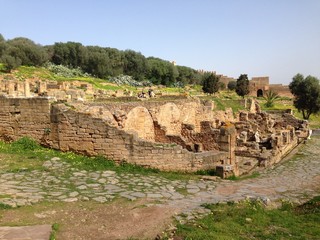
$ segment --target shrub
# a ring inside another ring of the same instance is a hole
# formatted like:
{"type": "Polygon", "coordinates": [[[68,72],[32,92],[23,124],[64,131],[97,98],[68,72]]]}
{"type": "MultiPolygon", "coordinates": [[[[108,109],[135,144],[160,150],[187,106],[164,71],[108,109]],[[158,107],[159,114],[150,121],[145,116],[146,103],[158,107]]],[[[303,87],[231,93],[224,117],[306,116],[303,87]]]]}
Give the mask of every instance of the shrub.
{"type": "Polygon", "coordinates": [[[69,68],[65,66],[61,65],[56,65],[50,62],[46,63],[45,67],[52,72],[57,76],[68,78],[77,77],[90,77],[90,74],[86,73],[84,73],[80,67],[76,68],[69,68]]]}
{"type": "Polygon", "coordinates": [[[23,137],[18,140],[12,143],[12,148],[19,152],[22,151],[30,150],[32,151],[40,148],[40,145],[34,140],[30,138],[26,137],[23,137]]]}
{"type": "Polygon", "coordinates": [[[127,85],[135,87],[151,86],[152,84],[151,82],[147,81],[143,81],[139,82],[135,80],[134,79],[132,76],[124,75],[120,75],[116,77],[111,77],[109,80],[109,81],[117,84],[118,85],[127,85]]]}

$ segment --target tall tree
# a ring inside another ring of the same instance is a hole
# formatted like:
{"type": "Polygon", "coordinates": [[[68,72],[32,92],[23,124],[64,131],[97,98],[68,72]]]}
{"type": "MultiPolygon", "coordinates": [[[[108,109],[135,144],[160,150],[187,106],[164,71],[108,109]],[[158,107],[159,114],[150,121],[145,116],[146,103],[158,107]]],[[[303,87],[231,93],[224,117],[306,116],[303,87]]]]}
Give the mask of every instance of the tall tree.
{"type": "Polygon", "coordinates": [[[7,41],[8,46],[8,52],[7,54],[16,58],[20,58],[22,66],[23,65],[34,66],[40,66],[44,64],[48,59],[48,55],[44,48],[40,45],[36,44],[31,40],[27,38],[19,37],[7,41]]]}
{"type": "Polygon", "coordinates": [[[243,97],[243,99],[245,95],[249,94],[250,90],[249,89],[249,82],[247,74],[241,74],[237,80],[236,85],[236,92],[238,95],[243,97]]]}
{"type": "Polygon", "coordinates": [[[0,34],[0,60],[2,56],[5,51],[5,50],[7,46],[6,42],[3,36],[0,34]]]}
{"type": "Polygon", "coordinates": [[[299,111],[301,111],[304,119],[309,119],[310,115],[318,113],[320,110],[320,90],[319,81],[320,80],[315,77],[311,76],[307,76],[305,79],[302,74],[298,74],[293,77],[293,81],[289,84],[289,86],[291,93],[295,96],[294,105],[299,111]]]}
{"type": "Polygon", "coordinates": [[[219,86],[219,83],[220,77],[216,75],[211,73],[212,74],[208,74],[204,75],[203,83],[202,88],[202,89],[205,93],[214,94],[214,93],[218,92],[220,84],[219,86]]]}
{"type": "Polygon", "coordinates": [[[124,53],[124,74],[132,76],[137,80],[140,81],[144,80],[146,74],[146,70],[147,62],[145,57],[140,53],[136,52],[132,50],[126,50],[124,53]]]}
{"type": "Polygon", "coordinates": [[[54,64],[68,66],[74,68],[80,67],[84,67],[85,64],[88,58],[88,53],[87,48],[82,45],[81,43],[73,42],[68,42],[66,43],[55,43],[53,46],[53,51],[51,59],[54,64]]]}
{"type": "Polygon", "coordinates": [[[169,86],[173,84],[176,80],[179,75],[179,73],[176,67],[171,62],[160,59],[159,58],[149,57],[147,60],[148,66],[148,70],[147,75],[148,79],[150,79],[153,84],[161,84],[167,86],[169,86]]]}

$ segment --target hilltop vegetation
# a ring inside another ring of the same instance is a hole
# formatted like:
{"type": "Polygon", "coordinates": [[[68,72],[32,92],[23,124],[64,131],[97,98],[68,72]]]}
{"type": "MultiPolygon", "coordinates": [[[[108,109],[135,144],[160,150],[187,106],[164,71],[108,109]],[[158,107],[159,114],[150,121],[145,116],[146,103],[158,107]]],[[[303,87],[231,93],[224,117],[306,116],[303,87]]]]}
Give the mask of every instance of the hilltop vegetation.
{"type": "Polygon", "coordinates": [[[159,84],[167,86],[183,86],[187,84],[199,84],[201,81],[201,75],[194,69],[184,66],[177,66],[171,62],[154,57],[146,57],[139,52],[128,50],[122,51],[114,48],[94,46],[83,46],[81,43],[73,42],[62,43],[60,42],[53,45],[42,46],[35,43],[30,39],[21,37],[7,40],[0,34],[0,60],[4,65],[1,69],[9,72],[21,66],[31,66],[42,67],[49,63],[66,66],[69,68],[79,70],[97,78],[107,79],[121,75],[128,75],[133,77],[137,82],[148,81],[154,84],[159,84]]]}

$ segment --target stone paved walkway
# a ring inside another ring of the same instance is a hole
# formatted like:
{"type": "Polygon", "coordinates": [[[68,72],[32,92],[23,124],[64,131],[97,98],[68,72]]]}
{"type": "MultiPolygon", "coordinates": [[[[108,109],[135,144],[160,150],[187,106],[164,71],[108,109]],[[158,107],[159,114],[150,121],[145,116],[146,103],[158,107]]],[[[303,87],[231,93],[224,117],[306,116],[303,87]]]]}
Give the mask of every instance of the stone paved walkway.
{"type": "Polygon", "coordinates": [[[168,205],[176,207],[178,211],[191,215],[195,212],[205,213],[207,211],[199,206],[204,203],[213,203],[229,201],[235,201],[247,198],[260,198],[267,203],[279,199],[287,199],[293,201],[302,201],[320,193],[320,148],[320,139],[316,139],[315,144],[309,144],[300,151],[298,157],[275,168],[264,171],[258,178],[239,181],[229,181],[225,180],[218,182],[209,181],[183,180],[171,181],[161,177],[149,176],[144,176],[137,174],[122,173],[118,174],[113,171],[80,171],[70,166],[58,158],[52,158],[43,164],[45,171],[37,171],[13,173],[0,173],[0,191],[1,195],[0,202],[16,207],[33,204],[44,200],[69,202],[90,200],[100,202],[107,202],[117,197],[121,197],[133,200],[142,198],[156,199],[159,205],[168,205]]]}

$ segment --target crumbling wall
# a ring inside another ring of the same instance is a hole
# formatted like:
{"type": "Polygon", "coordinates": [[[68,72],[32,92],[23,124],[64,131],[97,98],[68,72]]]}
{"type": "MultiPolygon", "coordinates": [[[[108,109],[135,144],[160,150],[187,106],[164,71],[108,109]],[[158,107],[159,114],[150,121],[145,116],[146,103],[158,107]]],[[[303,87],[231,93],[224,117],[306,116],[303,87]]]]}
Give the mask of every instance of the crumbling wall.
{"type": "Polygon", "coordinates": [[[0,137],[9,140],[14,140],[24,136],[28,136],[33,138],[43,145],[64,151],[73,151],[90,155],[103,155],[118,162],[125,161],[141,165],[165,170],[184,171],[196,171],[202,169],[211,169],[217,166],[223,177],[233,174],[237,174],[242,165],[257,165],[251,159],[256,159],[257,164],[261,166],[268,166],[277,162],[303,138],[307,138],[308,130],[307,122],[299,120],[286,113],[277,117],[263,112],[240,112],[239,121],[233,123],[221,121],[213,118],[206,120],[214,115],[208,106],[202,104],[198,101],[185,103],[176,101],[175,105],[166,103],[151,103],[141,106],[134,104],[120,104],[117,109],[115,103],[111,108],[104,105],[76,104],[51,102],[50,98],[12,98],[0,97],[0,137]],[[180,115],[169,117],[168,124],[159,113],[163,111],[173,114],[179,108],[180,115]],[[184,114],[189,106],[194,106],[188,114],[184,114]],[[168,132],[171,121],[175,124],[173,129],[168,132]]]}
{"type": "Polygon", "coordinates": [[[237,146],[234,153],[237,155],[240,168],[248,170],[252,165],[252,169],[256,165],[265,167],[266,166],[270,166],[278,162],[291,150],[304,139],[308,136],[309,130],[306,121],[296,119],[294,116],[288,113],[270,114],[263,112],[252,113],[243,111],[239,113],[239,120],[241,121],[235,123],[237,131],[237,146]],[[253,161],[254,158],[257,162],[253,161]]]}
{"type": "Polygon", "coordinates": [[[144,166],[173,171],[196,171],[202,169],[212,169],[227,157],[228,152],[211,151],[200,153],[193,153],[174,143],[159,143],[143,140],[135,134],[131,134],[117,127],[109,125],[108,122],[101,118],[93,117],[90,113],[79,112],[66,104],[60,103],[51,104],[49,98],[12,98],[0,97],[1,108],[0,109],[0,136],[7,140],[14,140],[24,136],[31,137],[43,145],[64,151],[72,151],[90,155],[101,155],[118,162],[124,161],[144,166]]]}
{"type": "Polygon", "coordinates": [[[47,98],[7,98],[3,96],[0,96],[0,136],[9,140],[15,140],[23,136],[29,136],[39,141],[48,133],[50,126],[50,100],[47,98]]]}

